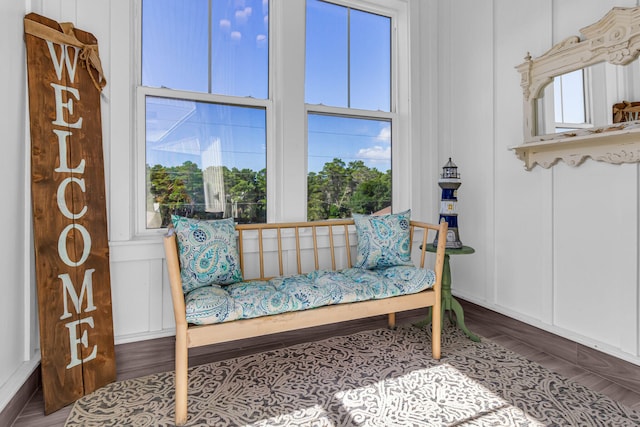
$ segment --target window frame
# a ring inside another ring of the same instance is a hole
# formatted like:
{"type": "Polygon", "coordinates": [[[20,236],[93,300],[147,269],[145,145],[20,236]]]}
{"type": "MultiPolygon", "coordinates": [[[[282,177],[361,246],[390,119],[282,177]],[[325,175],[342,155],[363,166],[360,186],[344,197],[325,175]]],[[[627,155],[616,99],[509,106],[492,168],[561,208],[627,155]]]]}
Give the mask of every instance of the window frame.
{"type": "MultiPolygon", "coordinates": [[[[410,188],[408,184],[409,178],[408,168],[401,168],[401,164],[409,165],[410,156],[405,155],[410,151],[409,102],[409,77],[410,73],[408,25],[409,25],[406,3],[395,0],[379,1],[322,0],[322,1],[383,16],[390,18],[390,50],[390,111],[386,111],[327,106],[322,104],[309,104],[305,102],[304,110],[305,116],[305,158],[306,170],[308,175],[308,118],[310,114],[318,114],[374,120],[388,120],[391,125],[391,137],[392,211],[399,211],[409,204],[409,191],[400,193],[399,188],[410,188]],[[401,19],[407,32],[398,31],[401,19]],[[406,33],[405,44],[400,38],[406,33]],[[405,76],[404,80],[400,79],[401,74],[405,76]]],[[[307,209],[308,189],[305,185],[304,212],[307,219],[307,209]]]]}
{"type": "MultiPolygon", "coordinates": [[[[164,88],[158,88],[139,86],[137,90],[137,98],[136,107],[138,111],[139,123],[137,140],[143,142],[136,144],[136,171],[139,175],[136,180],[138,184],[136,195],[136,205],[137,211],[135,215],[138,234],[155,234],[159,230],[164,232],[165,228],[151,229],[147,228],[146,213],[147,184],[146,179],[146,102],[146,96],[211,103],[241,107],[248,107],[261,108],[265,110],[267,155],[266,159],[266,168],[269,169],[269,150],[272,119],[270,117],[272,113],[271,101],[252,98],[243,98],[241,104],[238,97],[176,90],[164,88]]],[[[267,222],[269,222],[269,197],[267,193],[267,222]]],[[[267,174],[267,189],[269,186],[269,178],[267,174]]]]}
{"type": "Polygon", "coordinates": [[[223,95],[208,93],[144,86],[142,84],[142,0],[137,0],[137,16],[136,77],[136,99],[135,103],[136,121],[136,129],[134,161],[134,172],[136,187],[134,194],[134,231],[136,236],[153,236],[166,233],[166,228],[147,229],[146,212],[147,186],[146,165],[146,97],[151,96],[229,105],[241,107],[256,107],[265,109],[266,166],[267,174],[267,201],[266,206],[267,222],[272,222],[275,209],[275,202],[270,191],[274,178],[267,172],[273,168],[275,151],[274,147],[275,133],[275,127],[273,101],[274,81],[272,65],[274,57],[273,48],[273,34],[271,22],[271,5],[270,3],[268,46],[268,97],[264,99],[249,97],[223,95]]]}
{"type": "Polygon", "coordinates": [[[411,86],[409,9],[407,0],[329,0],[330,3],[391,17],[391,88],[390,111],[386,112],[339,108],[319,105],[307,105],[304,101],[304,42],[301,57],[299,41],[291,38],[291,33],[300,31],[300,37],[305,38],[306,2],[285,3],[289,0],[269,0],[269,56],[268,99],[260,99],[184,91],[165,88],[147,87],[141,85],[142,65],[142,0],[137,0],[135,76],[134,110],[135,124],[132,150],[134,185],[132,201],[134,217],[132,223],[134,235],[141,238],[157,236],[165,233],[166,229],[146,229],[146,143],[145,96],[152,96],[264,108],[266,114],[267,222],[305,221],[307,217],[307,176],[308,172],[307,119],[309,113],[331,114],[369,119],[382,119],[391,121],[392,139],[392,205],[395,212],[411,207],[411,149],[410,86],[411,86]],[[299,165],[288,171],[293,159],[299,165]],[[292,18],[292,6],[294,16],[298,16],[302,22],[292,18]],[[291,73],[296,73],[292,82],[291,73]]]}

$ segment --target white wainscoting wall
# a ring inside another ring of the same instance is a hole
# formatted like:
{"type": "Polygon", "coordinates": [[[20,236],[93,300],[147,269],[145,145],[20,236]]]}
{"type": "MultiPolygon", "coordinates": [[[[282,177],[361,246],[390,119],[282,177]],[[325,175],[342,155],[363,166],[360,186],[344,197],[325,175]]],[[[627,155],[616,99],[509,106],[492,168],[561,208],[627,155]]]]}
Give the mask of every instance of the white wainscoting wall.
{"type": "Polygon", "coordinates": [[[600,19],[613,7],[636,7],[637,1],[592,0],[492,1],[456,0],[438,3],[439,25],[439,74],[439,153],[450,151],[462,174],[463,183],[458,192],[460,210],[459,223],[462,241],[476,248],[476,255],[452,257],[453,291],[458,296],[639,365],[639,300],[638,261],[639,181],[638,164],[611,165],[588,160],[577,168],[560,163],[549,169],[536,168],[529,172],[508,148],[522,143],[522,118],[520,78],[514,67],[522,62],[528,52],[534,57],[541,55],[554,45],[600,19]]]}

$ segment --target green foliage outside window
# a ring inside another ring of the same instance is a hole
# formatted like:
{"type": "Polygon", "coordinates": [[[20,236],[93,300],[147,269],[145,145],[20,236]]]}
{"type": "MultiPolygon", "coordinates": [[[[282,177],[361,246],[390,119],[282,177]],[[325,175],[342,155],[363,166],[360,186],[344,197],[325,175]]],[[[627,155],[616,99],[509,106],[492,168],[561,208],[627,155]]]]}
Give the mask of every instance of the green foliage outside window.
{"type": "MultiPolygon", "coordinates": [[[[257,171],[220,166],[224,182],[223,211],[215,212],[206,209],[203,173],[195,163],[188,161],[179,166],[169,167],[159,165],[147,166],[150,199],[148,211],[157,211],[161,219],[161,226],[166,227],[170,222],[171,214],[207,219],[224,218],[231,216],[239,223],[257,223],[266,222],[266,169],[257,171]]],[[[391,171],[381,172],[374,168],[369,168],[361,161],[354,161],[347,164],[337,158],[325,164],[320,172],[309,172],[308,177],[308,221],[349,217],[354,213],[370,214],[391,206],[391,171]]]]}
{"type": "Polygon", "coordinates": [[[215,205],[224,207],[218,210],[207,209],[207,203],[205,199],[203,172],[195,163],[188,161],[179,166],[169,167],[158,165],[151,167],[147,166],[150,186],[149,193],[152,198],[149,210],[157,211],[161,218],[161,227],[165,227],[170,223],[172,214],[203,219],[218,219],[233,216],[236,222],[243,223],[260,223],[266,222],[266,170],[254,171],[250,169],[230,169],[225,166],[209,167],[208,170],[221,169],[224,185],[224,192],[218,196],[223,200],[215,205]]]}
{"type": "Polygon", "coordinates": [[[374,168],[369,168],[361,161],[353,161],[346,164],[340,159],[335,158],[332,162],[326,163],[319,173],[312,172],[308,174],[308,201],[307,216],[310,221],[317,220],[349,217],[354,213],[370,214],[391,206],[391,170],[384,173],[374,168]]]}

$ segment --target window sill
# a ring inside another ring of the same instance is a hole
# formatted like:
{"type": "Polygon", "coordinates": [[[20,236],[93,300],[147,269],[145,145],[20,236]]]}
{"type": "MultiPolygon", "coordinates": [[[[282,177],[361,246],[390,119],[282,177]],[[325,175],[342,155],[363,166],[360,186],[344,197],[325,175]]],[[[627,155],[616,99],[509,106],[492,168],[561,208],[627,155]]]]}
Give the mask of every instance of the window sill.
{"type": "Polygon", "coordinates": [[[510,148],[515,151],[516,156],[525,163],[525,169],[530,170],[537,165],[547,169],[561,160],[572,166],[579,166],[587,158],[612,164],[632,163],[640,161],[640,121],[626,123],[616,124],[602,128],[575,131],[555,135],[548,135],[537,137],[530,141],[510,148]]]}

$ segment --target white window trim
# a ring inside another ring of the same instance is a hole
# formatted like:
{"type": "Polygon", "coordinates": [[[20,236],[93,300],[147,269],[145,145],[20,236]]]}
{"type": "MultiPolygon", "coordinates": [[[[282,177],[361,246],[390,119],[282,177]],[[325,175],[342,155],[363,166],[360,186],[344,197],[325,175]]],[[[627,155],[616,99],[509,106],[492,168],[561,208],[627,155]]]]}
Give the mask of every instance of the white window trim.
{"type": "MultiPolygon", "coordinates": [[[[269,98],[264,100],[233,97],[160,88],[145,87],[141,85],[141,0],[137,5],[137,41],[135,61],[136,71],[136,121],[134,157],[134,234],[138,237],[151,237],[166,233],[163,229],[146,229],[145,118],[145,99],[147,95],[174,98],[184,97],[199,101],[262,107],[266,109],[267,179],[267,222],[304,221],[307,217],[307,116],[309,112],[344,113],[344,109],[304,104],[304,71],[305,65],[304,40],[306,1],[271,0],[269,35],[269,98]]],[[[410,208],[412,190],[410,96],[410,32],[407,0],[330,0],[333,3],[391,17],[392,45],[391,72],[391,112],[377,112],[347,109],[351,113],[363,118],[382,118],[392,120],[392,202],[395,212],[410,208]]]]}
{"type": "MultiPolygon", "coordinates": [[[[305,104],[305,142],[308,134],[307,123],[307,116],[314,113],[339,115],[365,119],[379,119],[391,121],[391,128],[392,154],[391,158],[392,178],[392,206],[396,212],[410,208],[411,180],[411,168],[410,95],[410,69],[409,22],[407,5],[406,1],[386,0],[375,1],[323,0],[335,4],[381,15],[391,17],[391,48],[392,52],[391,61],[391,103],[389,112],[365,110],[349,108],[330,107],[320,104],[305,104]],[[398,31],[401,27],[405,31],[398,31]]],[[[308,140],[305,146],[305,172],[308,172],[308,140]]],[[[307,194],[305,190],[304,205],[304,218],[307,218],[307,194]]]]}
{"type": "Polygon", "coordinates": [[[136,130],[137,136],[136,152],[134,156],[136,168],[136,193],[135,214],[137,236],[164,234],[165,229],[147,229],[146,212],[146,141],[145,98],[149,96],[191,101],[213,103],[244,107],[257,107],[265,109],[267,128],[266,136],[267,152],[269,152],[270,138],[269,125],[272,121],[270,117],[272,113],[272,104],[270,100],[257,99],[249,97],[245,98],[169,89],[141,86],[137,86],[136,107],[137,115],[140,119],[136,130]]]}

